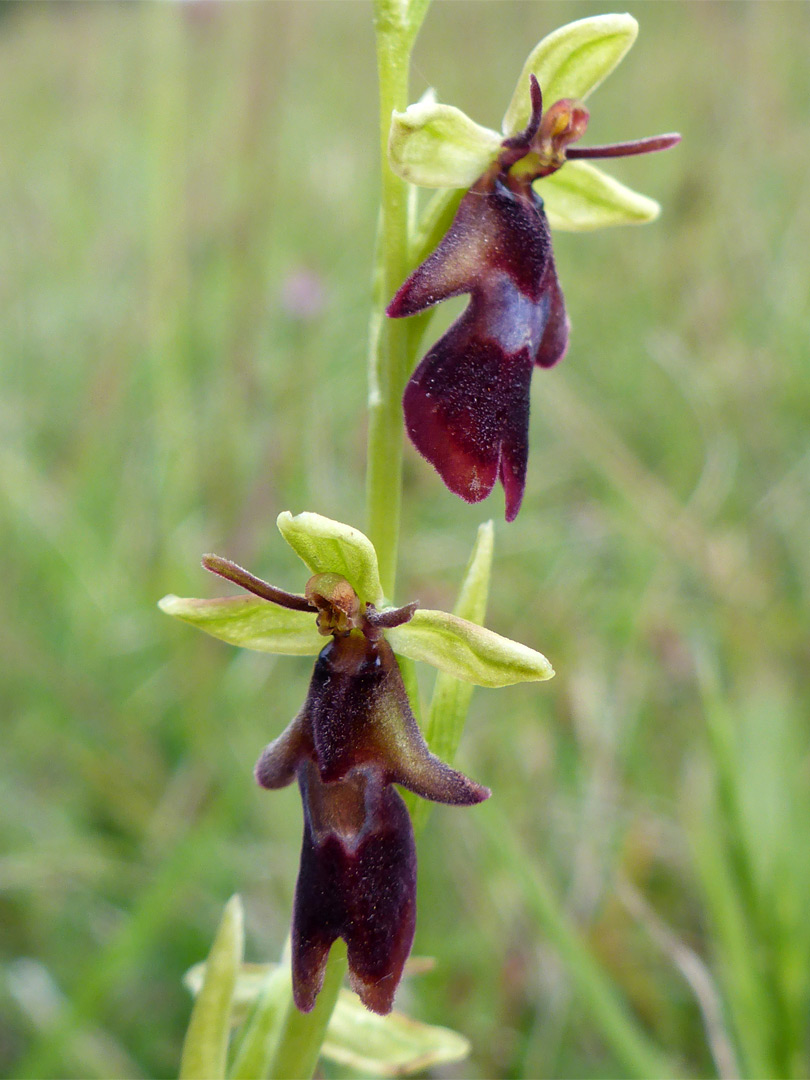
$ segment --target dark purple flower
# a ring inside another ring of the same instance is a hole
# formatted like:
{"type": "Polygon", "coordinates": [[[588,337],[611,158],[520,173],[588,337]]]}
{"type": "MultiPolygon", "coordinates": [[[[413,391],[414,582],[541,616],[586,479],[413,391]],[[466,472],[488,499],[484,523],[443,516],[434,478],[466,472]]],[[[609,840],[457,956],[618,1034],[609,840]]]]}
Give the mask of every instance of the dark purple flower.
{"type": "Polygon", "coordinates": [[[506,519],[512,521],[520,508],[525,482],[528,449],[529,387],[534,364],[550,367],[564,355],[568,338],[568,322],[555,268],[550,235],[540,199],[531,188],[515,193],[500,176],[480,182],[464,196],[452,226],[439,247],[408,279],[387,311],[393,317],[412,315],[448,297],[469,292],[472,300],[463,314],[425,356],[408,384],[403,401],[406,425],[413,444],[437,469],[450,490],[473,504],[486,497],[500,478],[506,494],[506,519]]]}
{"type": "Polygon", "coordinates": [[[468,806],[486,799],[490,792],[431,754],[413,716],[396,657],[382,632],[410,620],[417,605],[381,612],[361,602],[347,580],[334,574],[318,574],[309,580],[304,598],[266,585],[223,559],[207,558],[204,565],[274,603],[316,613],[319,631],[330,638],[317,659],[304,706],[285,731],[262,752],[254,774],[263,788],[278,789],[298,779],[304,810],[304,834],[292,925],[292,973],[295,1004],[303,1011],[311,1011],[322,985],[329,950],[338,937],[346,941],[351,985],[369,1009],[382,1014],[389,1012],[415,932],[416,856],[410,817],[394,783],[432,801],[468,806]]]}
{"type": "Polygon", "coordinates": [[[567,147],[584,133],[589,115],[583,106],[570,100],[557,101],[544,115],[538,81],[531,75],[532,115],[525,131],[502,142],[499,156],[462,199],[453,223],[437,249],[407,279],[386,310],[389,317],[410,317],[451,296],[470,293],[468,308],[420,362],[405,391],[403,403],[407,431],[416,448],[435,467],[450,490],[473,504],[488,496],[498,478],[505,489],[506,521],[515,519],[523,497],[527,467],[530,383],[534,366],[551,367],[564,356],[568,341],[569,324],[554,262],[550,233],[542,201],[531,184],[559,169],[569,157],[612,156],[661,149],[673,143],[673,136],[581,151],[567,147]]]}

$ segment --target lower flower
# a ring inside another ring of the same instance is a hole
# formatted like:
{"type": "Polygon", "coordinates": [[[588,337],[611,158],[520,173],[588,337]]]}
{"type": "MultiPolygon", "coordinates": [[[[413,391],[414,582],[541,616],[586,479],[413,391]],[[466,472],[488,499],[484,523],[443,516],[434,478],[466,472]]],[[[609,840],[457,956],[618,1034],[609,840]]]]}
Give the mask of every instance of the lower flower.
{"type": "MultiPolygon", "coordinates": [[[[304,812],[304,833],[292,928],[292,969],[294,998],[299,1010],[310,1011],[321,988],[330,947],[339,936],[346,942],[351,985],[372,1012],[389,1013],[413,939],[416,909],[416,855],[409,813],[392,784],[399,784],[429,800],[469,806],[489,797],[489,791],[431,755],[413,716],[395,655],[379,629],[364,616],[352,615],[366,627],[335,634],[317,659],[304,707],[283,733],[265,749],[256,766],[256,778],[264,788],[279,788],[298,778],[304,812]]],[[[320,618],[325,629],[340,621],[322,604],[320,618]]]]}
{"type": "MultiPolygon", "coordinates": [[[[304,833],[292,928],[293,997],[300,1010],[311,1010],[320,991],[329,950],[338,937],[346,941],[351,983],[369,1010],[388,1013],[414,936],[416,860],[410,816],[394,785],[399,785],[428,800],[464,807],[487,799],[489,791],[432,755],[414,718],[393,647],[403,656],[428,662],[456,678],[479,685],[500,686],[551,678],[554,670],[543,655],[455,615],[410,604],[397,608],[384,607],[376,555],[369,539],[357,530],[310,512],[294,517],[285,511],[278,519],[279,529],[312,573],[303,596],[274,586],[216,554],[203,557],[203,566],[254,595],[206,600],[168,596],[161,601],[161,609],[231,643],[263,652],[317,656],[305,703],[286,730],[264,750],[255,768],[256,780],[270,790],[298,781],[303,803],[304,833]]],[[[474,591],[486,590],[492,548],[484,542],[473,558],[468,578],[474,591]]]]}

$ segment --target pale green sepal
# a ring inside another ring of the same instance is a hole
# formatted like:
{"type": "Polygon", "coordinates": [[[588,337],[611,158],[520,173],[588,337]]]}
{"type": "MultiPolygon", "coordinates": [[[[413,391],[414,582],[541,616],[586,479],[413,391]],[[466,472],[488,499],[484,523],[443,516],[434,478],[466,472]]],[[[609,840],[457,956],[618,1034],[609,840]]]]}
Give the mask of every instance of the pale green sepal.
{"type": "Polygon", "coordinates": [[[341,575],[352,585],[361,600],[380,605],[383,599],[376,552],[370,540],[360,530],[314,513],[306,512],[293,516],[288,510],[278,516],[277,525],[284,538],[309,568],[312,574],[329,572],[341,575]]]}
{"type": "Polygon", "coordinates": [[[550,663],[542,654],[447,612],[418,608],[410,622],[385,633],[395,651],[412,659],[427,662],[457,678],[482,686],[497,687],[521,682],[550,679],[554,673],[550,663]]]}
{"type": "Polygon", "coordinates": [[[425,260],[438,245],[451,226],[461,201],[466,192],[458,189],[437,189],[430,198],[419,220],[410,244],[410,258],[413,265],[418,265],[425,260]]]}
{"type": "Polygon", "coordinates": [[[232,999],[239,969],[242,961],[244,945],[243,911],[240,897],[236,894],[228,901],[206,964],[203,982],[195,1001],[183,1046],[180,1070],[180,1080],[224,1080],[226,1074],[228,1041],[230,1032],[232,999]]]}
{"type": "Polygon", "coordinates": [[[405,656],[399,656],[398,663],[412,712],[420,729],[422,725],[422,704],[415,664],[405,656]]]}
{"type": "Polygon", "coordinates": [[[159,607],[166,613],[193,625],[215,637],[231,644],[261,652],[283,655],[318,655],[325,643],[324,638],[317,632],[314,614],[282,608],[258,597],[240,596],[211,599],[184,598],[168,595],[159,601],[159,607]]]}
{"type": "Polygon", "coordinates": [[[638,22],[630,14],[606,14],[578,20],[563,26],[541,40],[529,56],[523,68],[512,99],[503,120],[503,133],[509,137],[525,128],[531,112],[529,78],[532,73],[537,77],[543,96],[544,109],[562,98],[585,99],[615,68],[634,43],[638,32],[638,22]]]}
{"type": "Polygon", "coordinates": [[[499,151],[501,138],[496,132],[478,125],[462,111],[450,105],[424,100],[410,106],[403,112],[393,112],[388,147],[389,163],[395,173],[410,183],[433,188],[469,188],[487,168],[499,151]]]}
{"type": "Polygon", "coordinates": [[[570,231],[585,231],[609,226],[646,223],[655,219],[660,212],[660,205],[654,200],[631,189],[586,161],[569,161],[557,172],[535,183],[535,189],[544,201],[546,215],[552,228],[570,231]]]}
{"type": "Polygon", "coordinates": [[[469,1053],[470,1045],[467,1039],[452,1030],[419,1022],[395,1011],[384,1017],[369,1012],[354,994],[342,990],[328,1027],[322,1051],[324,1057],[350,1068],[353,1073],[362,1073],[377,1077],[403,1076],[427,1070],[439,1065],[464,1059],[469,1053]]]}

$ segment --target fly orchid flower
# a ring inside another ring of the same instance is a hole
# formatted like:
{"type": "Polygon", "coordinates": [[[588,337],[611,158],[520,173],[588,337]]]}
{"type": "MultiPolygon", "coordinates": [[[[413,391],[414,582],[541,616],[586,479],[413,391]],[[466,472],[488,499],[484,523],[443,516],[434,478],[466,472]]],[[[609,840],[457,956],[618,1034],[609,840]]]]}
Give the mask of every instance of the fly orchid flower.
{"type": "Polygon", "coordinates": [[[231,643],[265,652],[318,655],[304,706],[282,734],[264,749],[254,771],[260,785],[271,790],[298,781],[304,810],[304,833],[292,925],[292,977],[295,1003],[303,1011],[311,1011],[321,988],[329,950],[337,937],[346,941],[350,980],[365,1005],[374,1012],[388,1013],[414,938],[416,908],[416,856],[410,816],[394,785],[400,785],[425,799],[453,805],[472,805],[489,797],[489,791],[438,759],[428,748],[413,715],[396,655],[427,661],[457,677],[481,685],[495,686],[552,677],[553,671],[543,655],[448,613],[423,609],[415,602],[400,608],[384,607],[374,547],[362,533],[316,514],[281,514],[278,528],[312,573],[302,596],[276,588],[219,556],[204,556],[203,565],[254,595],[206,600],[165,597],[161,609],[231,643]]]}
{"type": "Polygon", "coordinates": [[[529,57],[504,120],[504,136],[480,127],[455,108],[427,100],[394,115],[389,145],[391,167],[414,184],[468,188],[447,234],[436,249],[407,279],[386,311],[393,318],[415,315],[450,297],[470,293],[470,305],[423,359],[406,387],[403,403],[407,431],[418,451],[433,464],[450,490],[472,503],[485,499],[499,478],[504,488],[508,522],[516,517],[524,494],[528,453],[529,393],[533,366],[551,367],[563,357],[568,343],[569,323],[554,263],[549,224],[572,230],[650,220],[658,214],[658,204],[625,188],[582,159],[635,155],[665,149],[680,141],[675,133],[589,149],[572,146],[586,131],[589,115],[581,101],[616,65],[635,40],[638,25],[630,15],[607,15],[573,22],[543,40],[529,57]]]}

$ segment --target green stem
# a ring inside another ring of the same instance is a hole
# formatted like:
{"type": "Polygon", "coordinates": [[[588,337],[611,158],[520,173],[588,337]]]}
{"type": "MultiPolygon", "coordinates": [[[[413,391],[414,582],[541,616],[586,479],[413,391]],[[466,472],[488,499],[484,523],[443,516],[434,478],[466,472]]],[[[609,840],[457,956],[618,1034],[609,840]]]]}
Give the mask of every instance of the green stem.
{"type": "Polygon", "coordinates": [[[386,320],[383,310],[409,273],[408,233],[409,221],[407,185],[392,172],[388,164],[387,149],[391,112],[407,107],[409,61],[413,34],[399,12],[385,0],[378,0],[375,10],[375,20],[380,98],[381,203],[375,272],[374,311],[372,316],[369,368],[367,491],[367,515],[368,533],[377,550],[383,591],[390,600],[394,594],[400,521],[403,444],[401,398],[409,372],[412,351],[411,332],[405,320],[386,320]]]}
{"type": "Polygon", "coordinates": [[[300,1013],[290,997],[285,1016],[281,1023],[281,1032],[268,1075],[275,1080],[300,1080],[313,1076],[321,1053],[321,1049],[347,968],[346,947],[341,939],[332,946],[327,963],[323,986],[311,1013],[300,1013]]]}

